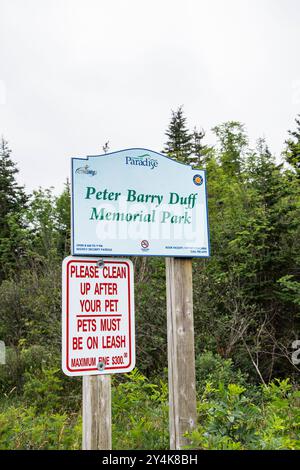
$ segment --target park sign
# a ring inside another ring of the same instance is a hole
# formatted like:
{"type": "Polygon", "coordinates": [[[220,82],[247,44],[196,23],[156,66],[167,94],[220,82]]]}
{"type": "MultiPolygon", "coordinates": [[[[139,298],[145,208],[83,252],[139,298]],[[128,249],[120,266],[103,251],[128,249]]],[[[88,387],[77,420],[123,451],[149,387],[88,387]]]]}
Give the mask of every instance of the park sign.
{"type": "Polygon", "coordinates": [[[84,257],[78,258],[70,256],[63,261],[62,279],[62,368],[65,374],[71,376],[97,375],[102,374],[123,373],[131,371],[135,365],[134,296],[133,275],[133,266],[131,260],[104,258],[100,262],[95,258],[84,257]]]}
{"type": "Polygon", "coordinates": [[[81,256],[128,255],[184,257],[209,257],[209,238],[207,200],[205,171],[180,163],[163,155],[146,149],[135,148],[107,154],[82,158],[72,158],[72,254],[81,256]]]}

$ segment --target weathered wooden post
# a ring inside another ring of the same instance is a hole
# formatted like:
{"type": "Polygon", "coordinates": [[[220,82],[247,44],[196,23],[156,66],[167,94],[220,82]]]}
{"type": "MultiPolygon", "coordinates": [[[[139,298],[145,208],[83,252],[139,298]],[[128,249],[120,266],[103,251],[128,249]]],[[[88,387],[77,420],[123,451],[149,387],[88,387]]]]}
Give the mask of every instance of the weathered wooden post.
{"type": "Polygon", "coordinates": [[[87,450],[111,450],[112,446],[111,427],[111,374],[129,372],[135,367],[135,347],[134,288],[133,264],[129,259],[78,257],[70,256],[64,259],[62,269],[62,369],[67,376],[83,376],[82,395],[82,408],[83,424],[82,449],[87,450]]]}
{"type": "Polygon", "coordinates": [[[111,431],[111,379],[110,375],[90,375],[86,376],[83,376],[83,402],[82,406],[83,424],[82,446],[83,450],[111,450],[112,446],[111,431]]]}
{"type": "Polygon", "coordinates": [[[194,428],[197,416],[196,411],[195,363],[194,342],[193,307],[192,268],[192,260],[180,258],[166,258],[167,303],[168,352],[169,405],[170,449],[175,450],[181,449],[189,443],[188,439],[183,436],[185,432],[190,431],[194,428]]]}

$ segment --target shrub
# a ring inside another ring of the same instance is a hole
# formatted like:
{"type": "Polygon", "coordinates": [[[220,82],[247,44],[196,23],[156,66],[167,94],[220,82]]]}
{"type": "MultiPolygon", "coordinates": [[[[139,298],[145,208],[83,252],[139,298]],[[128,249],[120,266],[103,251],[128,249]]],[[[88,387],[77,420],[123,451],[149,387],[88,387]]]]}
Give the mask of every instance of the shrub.
{"type": "Polygon", "coordinates": [[[113,448],[121,450],[126,449],[168,449],[168,388],[166,383],[160,380],[157,384],[151,383],[136,369],[127,376],[127,380],[115,385],[112,390],[112,426],[113,448]]]}
{"type": "Polygon", "coordinates": [[[51,450],[74,449],[80,449],[81,445],[81,419],[77,416],[68,416],[65,414],[44,414],[37,415],[34,407],[25,408],[22,406],[11,406],[0,413],[0,447],[2,450],[13,449],[31,449],[42,450],[47,449],[51,450]]]}
{"type": "Polygon", "coordinates": [[[212,387],[211,383],[207,383],[198,405],[198,417],[199,425],[190,435],[193,448],[222,450],[235,449],[269,450],[274,449],[300,449],[299,433],[300,429],[300,410],[299,406],[300,394],[299,390],[294,390],[288,380],[277,380],[266,386],[261,387],[260,399],[255,404],[249,397],[245,388],[235,384],[224,385],[220,384],[218,388],[212,387]]]}
{"type": "Polygon", "coordinates": [[[209,381],[215,388],[221,383],[227,385],[230,383],[236,383],[245,386],[247,382],[247,375],[242,373],[239,369],[235,368],[232,359],[225,359],[217,354],[213,354],[210,350],[196,356],[195,367],[196,365],[196,374],[197,390],[200,395],[204,392],[206,384],[209,381]]]}
{"type": "Polygon", "coordinates": [[[43,369],[38,375],[31,372],[25,372],[24,397],[28,404],[34,404],[34,406],[38,412],[56,411],[60,408],[61,402],[61,397],[60,393],[62,390],[62,386],[60,378],[58,377],[59,369],[43,369]]]}
{"type": "Polygon", "coordinates": [[[54,360],[54,355],[52,351],[52,358],[50,350],[40,345],[32,345],[26,348],[21,344],[17,347],[10,347],[6,348],[6,364],[0,366],[0,391],[6,395],[13,393],[22,393],[26,372],[31,373],[35,375],[39,374],[43,367],[54,360]]]}

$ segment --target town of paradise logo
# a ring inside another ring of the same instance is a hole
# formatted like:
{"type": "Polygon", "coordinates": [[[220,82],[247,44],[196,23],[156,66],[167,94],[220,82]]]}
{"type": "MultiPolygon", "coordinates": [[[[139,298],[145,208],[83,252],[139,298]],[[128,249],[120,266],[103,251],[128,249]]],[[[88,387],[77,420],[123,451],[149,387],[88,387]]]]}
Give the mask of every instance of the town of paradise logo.
{"type": "Polygon", "coordinates": [[[146,153],[146,154],[141,155],[137,156],[127,156],[125,157],[125,161],[126,165],[130,165],[147,167],[151,169],[152,170],[158,166],[158,161],[150,157],[150,155],[146,153]]]}
{"type": "Polygon", "coordinates": [[[78,168],[76,170],[76,174],[85,174],[89,176],[93,176],[97,174],[97,171],[95,170],[90,169],[88,165],[84,165],[86,166],[78,168]]]}
{"type": "Polygon", "coordinates": [[[194,184],[198,186],[201,186],[203,182],[203,177],[201,175],[197,174],[195,176],[194,174],[193,180],[194,184]]]}

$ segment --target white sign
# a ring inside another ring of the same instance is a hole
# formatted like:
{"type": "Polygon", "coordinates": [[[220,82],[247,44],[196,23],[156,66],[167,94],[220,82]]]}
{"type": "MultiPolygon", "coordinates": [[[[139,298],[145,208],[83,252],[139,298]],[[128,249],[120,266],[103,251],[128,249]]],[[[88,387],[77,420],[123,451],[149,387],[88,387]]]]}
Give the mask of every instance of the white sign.
{"type": "Polygon", "coordinates": [[[205,172],[177,162],[156,152],[144,149],[130,149],[108,154],[83,158],[72,158],[72,254],[77,255],[148,255],[192,257],[209,257],[208,217],[205,172]]]}
{"type": "Polygon", "coordinates": [[[62,280],[62,310],[63,314],[62,323],[62,368],[65,374],[71,376],[76,376],[130,372],[135,367],[135,339],[133,266],[131,261],[126,259],[104,259],[104,266],[98,266],[96,258],[78,258],[69,256],[63,261],[62,280]]]}

